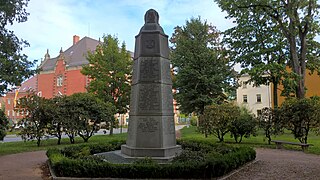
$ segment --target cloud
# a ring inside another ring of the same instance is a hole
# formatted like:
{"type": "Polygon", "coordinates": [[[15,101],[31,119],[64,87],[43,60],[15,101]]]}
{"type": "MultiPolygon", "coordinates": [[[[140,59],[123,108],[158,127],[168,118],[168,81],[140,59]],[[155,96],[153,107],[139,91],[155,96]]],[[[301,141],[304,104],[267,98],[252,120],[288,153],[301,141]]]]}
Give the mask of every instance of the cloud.
{"type": "Polygon", "coordinates": [[[24,53],[28,55],[30,60],[43,58],[47,48],[50,50],[51,57],[56,57],[61,47],[65,50],[72,45],[72,36],[76,34],[81,37],[88,36],[97,39],[105,34],[116,35],[120,41],[125,41],[129,50],[134,51],[134,38],[138,33],[141,27],[144,23],[144,15],[147,10],[152,8],[158,11],[160,16],[160,23],[163,27],[166,33],[171,36],[173,32],[173,28],[178,25],[184,25],[186,20],[200,15],[202,19],[206,19],[220,30],[224,30],[232,26],[231,20],[223,19],[225,15],[212,0],[159,0],[155,1],[147,0],[141,0],[137,1],[131,0],[93,0],[95,1],[87,0],[43,0],[39,1],[30,1],[27,10],[30,14],[26,23],[16,24],[12,27],[18,37],[25,39],[30,43],[30,47],[24,49],[24,53]]]}

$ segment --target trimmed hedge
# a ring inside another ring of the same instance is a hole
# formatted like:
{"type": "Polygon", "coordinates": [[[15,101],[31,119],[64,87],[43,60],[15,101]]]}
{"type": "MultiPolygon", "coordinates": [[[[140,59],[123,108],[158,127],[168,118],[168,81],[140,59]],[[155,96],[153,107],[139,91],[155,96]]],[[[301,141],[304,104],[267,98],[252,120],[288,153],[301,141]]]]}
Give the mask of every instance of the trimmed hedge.
{"type": "Polygon", "coordinates": [[[195,178],[207,179],[221,176],[233,170],[246,163],[255,159],[256,153],[251,147],[235,147],[223,144],[215,144],[207,141],[187,140],[179,140],[178,142],[182,147],[184,149],[180,156],[174,158],[172,162],[167,164],[159,164],[155,162],[150,158],[139,160],[131,164],[115,164],[103,161],[100,157],[89,155],[96,153],[117,150],[119,150],[124,141],[113,142],[109,144],[102,144],[85,146],[84,145],[68,147],[60,150],[58,149],[52,149],[48,150],[47,154],[54,171],[57,176],[70,177],[81,177],[96,178],[100,177],[135,178],[188,178],[186,179],[195,178]]]}

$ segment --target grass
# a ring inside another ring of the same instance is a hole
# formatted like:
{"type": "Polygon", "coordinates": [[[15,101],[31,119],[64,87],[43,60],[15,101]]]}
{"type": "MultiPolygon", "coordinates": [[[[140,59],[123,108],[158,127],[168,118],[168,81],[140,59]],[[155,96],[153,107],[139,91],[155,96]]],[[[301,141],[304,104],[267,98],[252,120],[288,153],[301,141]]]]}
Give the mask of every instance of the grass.
{"type": "MultiPolygon", "coordinates": [[[[50,148],[56,147],[60,147],[62,148],[68,146],[76,145],[80,144],[84,144],[84,143],[82,139],[83,138],[77,137],[75,139],[75,144],[70,144],[70,143],[68,138],[63,138],[60,145],[57,145],[57,139],[53,139],[43,140],[42,139],[40,147],[37,147],[37,145],[36,141],[32,141],[22,142],[24,141],[18,142],[12,142],[0,143],[0,156],[10,154],[33,151],[46,150],[50,148]]],[[[90,138],[88,143],[86,144],[97,144],[106,143],[113,140],[118,139],[125,139],[127,135],[126,133],[121,133],[123,134],[115,134],[111,136],[109,135],[96,135],[90,138]]]]}
{"type": "MultiPolygon", "coordinates": [[[[275,144],[273,143],[272,142],[270,146],[264,136],[263,131],[258,131],[257,136],[250,136],[250,138],[243,138],[242,143],[241,141],[240,145],[248,145],[254,147],[272,148],[276,148],[275,144]]],[[[308,149],[307,153],[310,153],[320,155],[320,136],[317,136],[315,133],[311,132],[308,137],[308,144],[312,144],[308,149]]],[[[203,133],[202,134],[196,130],[196,127],[192,126],[188,127],[190,128],[186,128],[186,127],[181,130],[181,134],[183,138],[205,138],[203,133]]],[[[273,136],[272,139],[275,140],[282,140],[292,142],[300,142],[296,139],[294,139],[294,136],[288,131],[284,132],[286,133],[277,136],[273,136]]],[[[235,144],[235,142],[233,138],[231,138],[230,134],[228,134],[224,136],[225,142],[229,144],[235,144]]],[[[295,150],[300,150],[301,152],[301,146],[284,145],[285,150],[286,149],[295,150]]],[[[212,135],[211,135],[206,138],[210,141],[217,142],[218,142],[218,138],[212,135]]]]}
{"type": "MultiPolygon", "coordinates": [[[[0,143],[0,156],[5,155],[31,151],[46,150],[50,148],[56,147],[60,147],[73,146],[70,143],[68,137],[61,140],[61,145],[57,145],[57,139],[42,140],[40,147],[37,147],[36,141],[20,142],[12,142],[0,143]]],[[[268,143],[264,136],[262,131],[259,131],[257,137],[244,138],[240,145],[248,145],[254,147],[275,148],[275,144],[268,145],[268,143]]],[[[118,139],[124,140],[127,136],[126,132],[121,134],[115,134],[111,136],[107,135],[96,135],[90,138],[88,144],[95,144],[106,143],[113,140],[118,139]]],[[[309,147],[307,153],[317,154],[320,155],[320,136],[316,136],[312,131],[308,138],[308,143],[313,145],[309,147]]],[[[188,138],[205,139],[204,135],[196,131],[196,127],[190,126],[189,128],[185,127],[181,131],[182,138],[188,138]]],[[[295,139],[291,133],[287,131],[283,134],[272,138],[275,140],[283,140],[293,142],[300,142],[295,139]]],[[[235,144],[235,141],[230,137],[230,133],[224,136],[226,143],[235,144]]],[[[288,145],[283,147],[287,149],[296,150],[301,150],[301,146],[296,146],[288,145]]],[[[211,135],[206,139],[209,141],[218,142],[217,138],[211,135]]],[[[83,144],[83,140],[78,137],[75,140],[76,144],[83,144]]]]}

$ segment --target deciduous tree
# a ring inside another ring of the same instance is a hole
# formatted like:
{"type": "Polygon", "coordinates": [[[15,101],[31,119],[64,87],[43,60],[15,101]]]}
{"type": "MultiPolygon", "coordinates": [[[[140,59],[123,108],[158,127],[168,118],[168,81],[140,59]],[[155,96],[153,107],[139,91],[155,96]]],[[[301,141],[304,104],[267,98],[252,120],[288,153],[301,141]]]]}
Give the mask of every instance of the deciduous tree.
{"type": "Polygon", "coordinates": [[[2,141],[6,135],[6,129],[7,131],[9,121],[8,120],[3,110],[1,108],[0,110],[0,141],[2,141]]]}
{"type": "Polygon", "coordinates": [[[278,108],[273,109],[271,108],[263,108],[261,113],[262,114],[257,117],[259,124],[259,128],[261,128],[263,130],[268,141],[268,144],[271,144],[272,136],[272,135],[276,135],[282,133],[283,131],[283,127],[279,120],[279,112],[278,108]]]}
{"type": "Polygon", "coordinates": [[[256,120],[254,116],[249,110],[244,107],[240,107],[240,115],[231,122],[230,129],[231,136],[233,137],[236,142],[237,143],[241,143],[243,137],[248,138],[252,135],[255,136],[256,134],[256,128],[257,124],[256,120]]]}
{"type": "Polygon", "coordinates": [[[205,107],[203,115],[200,115],[199,120],[199,130],[207,136],[207,135],[212,134],[218,138],[220,142],[224,142],[224,136],[230,131],[231,123],[235,120],[240,116],[240,111],[239,107],[230,103],[224,103],[220,105],[216,104],[208,106],[205,107]]]}
{"type": "Polygon", "coordinates": [[[318,5],[316,0],[297,0],[293,1],[289,0],[268,0],[260,1],[238,0],[215,0],[222,9],[228,13],[227,17],[235,20],[237,26],[225,32],[230,36],[229,41],[230,45],[229,48],[238,53],[239,61],[243,62],[244,67],[253,68],[260,73],[251,72],[252,75],[258,75],[266,71],[270,72],[272,76],[269,78],[275,78],[275,85],[284,71],[285,62],[289,64],[293,73],[289,77],[294,83],[287,82],[283,85],[291,85],[297,98],[304,98],[305,94],[305,82],[306,68],[313,70],[319,70],[319,61],[317,53],[319,52],[319,43],[314,40],[315,36],[319,33],[319,20],[318,5]]]}
{"type": "MultiPolygon", "coordinates": [[[[87,59],[88,59],[89,63],[87,66],[83,67],[82,73],[88,76],[91,80],[90,84],[88,88],[89,92],[92,92],[97,94],[99,98],[106,102],[110,102],[114,105],[115,109],[114,114],[119,113],[119,114],[126,113],[128,109],[129,104],[130,90],[131,76],[132,70],[132,62],[130,54],[126,49],[125,43],[122,43],[121,49],[119,46],[118,38],[108,35],[103,38],[103,42],[97,46],[96,50],[92,53],[89,52],[87,59]]],[[[110,133],[111,135],[113,132],[114,122],[111,122],[110,133]]]]}
{"type": "Polygon", "coordinates": [[[302,143],[307,143],[308,141],[308,136],[311,129],[319,127],[320,117],[320,98],[318,97],[312,97],[314,98],[310,98],[298,99],[294,98],[286,100],[282,105],[280,109],[281,110],[280,119],[285,128],[291,131],[295,138],[299,140],[302,143]]]}
{"type": "MultiPolygon", "coordinates": [[[[69,118],[67,118],[71,121],[67,124],[72,126],[70,129],[77,129],[77,134],[85,141],[83,142],[88,142],[89,138],[94,134],[97,130],[98,132],[100,123],[104,122],[109,125],[113,121],[114,115],[114,107],[110,102],[106,103],[101,100],[95,95],[91,93],[77,93],[67,97],[67,101],[65,105],[65,109],[68,110],[69,118]]],[[[69,129],[67,125],[65,129],[69,129]]]]}
{"type": "Polygon", "coordinates": [[[47,126],[49,121],[50,123],[50,118],[49,118],[51,114],[49,114],[51,106],[48,100],[42,97],[37,96],[35,93],[31,92],[30,94],[24,97],[20,98],[18,104],[17,102],[17,107],[20,111],[21,113],[25,114],[25,116],[22,120],[24,123],[24,127],[21,133],[24,138],[28,138],[31,139],[35,138],[37,141],[37,145],[40,146],[41,139],[47,134],[47,126]]]}
{"type": "Polygon", "coordinates": [[[192,18],[186,21],[186,25],[176,27],[171,39],[172,47],[171,60],[173,65],[175,77],[174,80],[174,87],[177,91],[175,97],[179,104],[179,107],[182,112],[189,113],[194,112],[198,114],[202,114],[206,105],[210,105],[215,102],[221,102],[225,97],[224,91],[228,91],[231,87],[232,78],[234,74],[232,67],[229,63],[229,60],[223,54],[223,50],[219,41],[219,32],[215,27],[198,17],[199,18],[192,18]]]}
{"type": "Polygon", "coordinates": [[[7,29],[7,25],[11,25],[15,22],[21,23],[27,21],[27,16],[30,14],[26,12],[26,8],[29,0],[1,0],[0,3],[0,94],[4,93],[7,90],[11,87],[20,85],[23,80],[29,77],[34,74],[34,70],[30,69],[35,62],[29,62],[25,54],[22,54],[22,49],[30,45],[24,40],[20,39],[16,36],[12,30],[7,29]]]}

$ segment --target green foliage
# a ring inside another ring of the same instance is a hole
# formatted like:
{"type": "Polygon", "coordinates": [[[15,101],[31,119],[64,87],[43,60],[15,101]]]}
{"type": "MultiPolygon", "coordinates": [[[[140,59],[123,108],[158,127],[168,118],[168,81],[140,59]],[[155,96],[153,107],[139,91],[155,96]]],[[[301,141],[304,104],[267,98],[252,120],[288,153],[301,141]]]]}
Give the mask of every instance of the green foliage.
{"type": "Polygon", "coordinates": [[[280,109],[280,119],[281,123],[285,126],[285,128],[291,131],[295,138],[299,140],[302,143],[306,143],[308,142],[308,138],[309,132],[312,128],[316,128],[319,127],[320,121],[320,100],[317,96],[312,98],[297,99],[295,98],[287,99],[282,105],[280,109]]]}
{"type": "MultiPolygon", "coordinates": [[[[89,64],[83,67],[81,72],[86,75],[91,79],[90,83],[88,87],[88,91],[96,94],[102,101],[107,102],[111,102],[115,108],[115,112],[112,114],[120,113],[126,113],[128,109],[130,93],[130,87],[132,68],[132,62],[130,54],[126,49],[125,43],[122,44],[121,48],[118,47],[119,43],[118,39],[109,35],[103,37],[103,42],[97,46],[96,50],[92,53],[88,51],[88,58],[89,64]]],[[[110,132],[112,135],[114,125],[114,121],[110,121],[110,132]]]]}
{"type": "Polygon", "coordinates": [[[6,131],[8,128],[8,124],[9,122],[3,110],[1,108],[0,110],[0,141],[2,141],[6,135],[6,131]]]}
{"type": "Polygon", "coordinates": [[[13,86],[19,86],[22,81],[34,74],[35,71],[30,69],[36,61],[32,62],[28,61],[26,54],[21,54],[22,48],[30,45],[27,42],[19,38],[15,35],[13,31],[6,28],[7,25],[11,26],[15,21],[19,23],[27,21],[27,16],[30,14],[26,12],[26,8],[29,0],[10,0],[12,1],[1,0],[0,5],[0,40],[1,44],[0,49],[0,94],[2,94],[13,86]]]}
{"type": "Polygon", "coordinates": [[[282,80],[287,95],[293,91],[299,99],[305,97],[305,80],[306,68],[319,71],[320,64],[318,55],[320,44],[314,39],[320,33],[319,24],[319,5],[316,0],[294,1],[270,0],[259,1],[237,0],[214,0],[222,9],[228,13],[227,18],[233,19],[238,25],[226,31],[224,39],[231,51],[229,56],[237,62],[241,62],[244,71],[252,76],[251,80],[259,84],[268,84],[270,81],[276,85],[282,80]],[[292,68],[292,72],[288,72],[285,68],[287,64],[292,68]],[[267,73],[266,76],[261,76],[267,73]]]}
{"type": "Polygon", "coordinates": [[[27,139],[36,139],[37,141],[37,145],[40,146],[41,139],[46,135],[47,131],[46,126],[47,128],[47,124],[52,120],[50,118],[52,114],[50,114],[51,110],[51,107],[50,100],[37,96],[35,93],[31,92],[27,96],[20,98],[17,107],[24,115],[25,113],[25,117],[21,120],[24,125],[24,127],[21,132],[22,138],[26,140],[27,139]]]}
{"type": "Polygon", "coordinates": [[[257,124],[256,120],[254,116],[248,109],[244,107],[240,107],[240,116],[233,121],[231,122],[230,131],[232,137],[234,137],[234,138],[237,143],[241,143],[243,137],[248,138],[252,135],[255,136],[256,134],[256,128],[257,124]]]}
{"type": "Polygon", "coordinates": [[[272,135],[277,135],[281,133],[283,133],[283,129],[282,125],[279,120],[278,115],[279,117],[279,110],[277,109],[267,108],[263,108],[262,111],[261,115],[257,118],[259,122],[259,128],[263,129],[264,133],[264,135],[268,140],[268,144],[270,144],[272,139],[272,135]]]}
{"type": "Polygon", "coordinates": [[[198,119],[197,116],[191,116],[190,121],[190,125],[193,126],[197,126],[198,119]]]}
{"type": "MultiPolygon", "coordinates": [[[[106,103],[101,100],[95,95],[91,93],[76,93],[72,95],[67,97],[66,96],[66,101],[63,107],[62,107],[66,113],[64,114],[65,118],[69,122],[64,123],[65,129],[75,130],[78,135],[86,142],[92,137],[93,133],[99,130],[99,124],[102,122],[106,122],[108,124],[114,120],[113,114],[114,112],[114,106],[110,103],[106,103]]],[[[73,135],[75,132],[70,133],[73,135]]]]}
{"type": "MultiPolygon", "coordinates": [[[[92,158],[74,157],[70,158],[64,156],[64,152],[68,151],[68,154],[79,154],[84,147],[72,147],[72,149],[76,151],[73,152],[68,148],[62,150],[52,149],[47,152],[50,162],[55,172],[58,176],[71,177],[79,177],[96,178],[100,177],[107,178],[158,178],[189,178],[199,178],[208,179],[221,176],[246,163],[255,159],[256,152],[252,148],[244,147],[237,147],[227,146],[223,144],[214,144],[210,143],[184,140],[180,142],[183,147],[187,147],[189,150],[183,152],[181,156],[176,158],[172,163],[164,164],[158,164],[150,158],[146,158],[130,164],[114,164],[102,161],[96,158],[92,158]],[[229,149],[224,153],[220,153],[219,149],[229,149]],[[200,148],[198,147],[204,147],[204,150],[195,150],[200,148]],[[202,153],[201,157],[197,156],[202,153]],[[221,145],[224,148],[220,148],[221,145]]],[[[95,149],[95,146],[88,146],[84,149],[95,149]]],[[[115,146],[113,147],[120,150],[120,146],[115,146]]]]}
{"type": "Polygon", "coordinates": [[[219,36],[220,34],[215,27],[209,24],[205,21],[203,22],[200,17],[196,18],[192,18],[186,21],[186,25],[181,27],[177,26],[170,40],[172,44],[171,48],[172,52],[170,58],[173,65],[174,73],[174,87],[177,91],[175,97],[179,104],[179,110],[185,113],[190,113],[194,112],[198,114],[202,114],[204,110],[205,106],[212,104],[214,102],[220,102],[227,98],[224,93],[224,90],[227,91],[231,88],[231,84],[234,73],[228,59],[223,56],[223,50],[219,41],[219,36]]]}
{"type": "Polygon", "coordinates": [[[219,104],[221,105],[215,104],[210,106],[206,106],[204,110],[204,114],[199,117],[199,130],[207,136],[208,134],[212,134],[218,138],[220,142],[224,142],[224,137],[230,130],[231,123],[237,119],[240,115],[240,111],[239,107],[233,104],[229,103],[225,103],[223,104],[219,104]]]}

